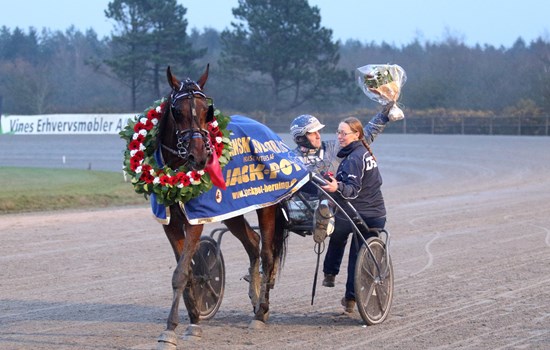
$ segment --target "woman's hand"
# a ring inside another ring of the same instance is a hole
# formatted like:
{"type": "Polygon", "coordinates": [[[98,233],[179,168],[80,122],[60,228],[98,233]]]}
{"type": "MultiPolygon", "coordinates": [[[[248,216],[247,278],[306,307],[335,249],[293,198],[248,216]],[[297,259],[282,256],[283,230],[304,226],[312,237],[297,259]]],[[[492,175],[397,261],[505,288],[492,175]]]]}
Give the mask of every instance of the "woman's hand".
{"type": "Polygon", "coordinates": [[[327,185],[320,187],[322,188],[326,191],[330,193],[336,192],[338,187],[338,183],[334,177],[330,176],[329,175],[327,179],[325,176],[325,180],[327,183],[327,185]]]}

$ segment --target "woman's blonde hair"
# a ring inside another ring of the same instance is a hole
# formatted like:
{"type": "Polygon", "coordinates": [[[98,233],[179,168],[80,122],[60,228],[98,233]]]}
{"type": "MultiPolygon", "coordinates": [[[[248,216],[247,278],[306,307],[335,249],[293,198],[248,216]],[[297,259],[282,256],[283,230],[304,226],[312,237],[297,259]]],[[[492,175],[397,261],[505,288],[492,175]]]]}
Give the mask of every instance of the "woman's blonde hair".
{"type": "Polygon", "coordinates": [[[363,126],[360,120],[354,117],[348,117],[343,120],[342,119],[342,123],[346,123],[350,128],[351,131],[360,133],[359,134],[359,139],[362,143],[367,149],[372,156],[375,161],[376,161],[376,157],[374,155],[372,150],[366,140],[363,126]]]}

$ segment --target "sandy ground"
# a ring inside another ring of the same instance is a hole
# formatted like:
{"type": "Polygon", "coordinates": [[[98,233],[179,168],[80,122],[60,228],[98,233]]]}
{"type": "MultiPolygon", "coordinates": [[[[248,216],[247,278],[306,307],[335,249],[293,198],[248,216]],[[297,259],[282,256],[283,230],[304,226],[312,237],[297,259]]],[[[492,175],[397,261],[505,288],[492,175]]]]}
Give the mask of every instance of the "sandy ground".
{"type": "MultiPolygon", "coordinates": [[[[389,213],[388,229],[392,235],[391,251],[395,275],[394,303],[389,318],[381,325],[365,327],[357,312],[351,316],[344,315],[339,303],[344,291],[344,275],[338,276],[336,288],[318,287],[314,305],[310,305],[316,257],[311,238],[291,234],[286,264],[271,296],[271,318],[266,330],[253,331],[246,328],[252,317],[246,284],[241,278],[248,268],[244,250],[231,235],[225,235],[222,245],[226,268],[226,290],[220,310],[212,320],[203,323],[203,338],[199,341],[179,341],[178,349],[330,349],[334,348],[441,349],[550,349],[550,138],[521,137],[394,135],[384,135],[374,144],[385,183],[383,188],[389,213]]],[[[145,205],[138,207],[91,211],[68,211],[0,216],[0,349],[72,349],[155,349],[157,337],[164,328],[171,300],[171,277],[175,262],[164,233],[145,205]]],[[[180,334],[185,330],[188,320],[182,303],[180,334]]],[[[209,225],[206,232],[218,226],[209,225]]]]}

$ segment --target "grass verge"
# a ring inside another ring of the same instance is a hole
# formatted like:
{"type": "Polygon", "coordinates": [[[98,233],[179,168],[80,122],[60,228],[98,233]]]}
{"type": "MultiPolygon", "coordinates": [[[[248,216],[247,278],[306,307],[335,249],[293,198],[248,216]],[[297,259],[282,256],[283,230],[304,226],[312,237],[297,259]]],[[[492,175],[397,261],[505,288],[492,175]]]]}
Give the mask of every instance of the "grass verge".
{"type": "Polygon", "coordinates": [[[0,214],[35,211],[41,211],[90,208],[145,204],[146,202],[143,196],[135,193],[130,182],[125,182],[121,173],[70,169],[23,168],[13,167],[1,167],[0,172],[1,185],[0,196],[0,214]]]}

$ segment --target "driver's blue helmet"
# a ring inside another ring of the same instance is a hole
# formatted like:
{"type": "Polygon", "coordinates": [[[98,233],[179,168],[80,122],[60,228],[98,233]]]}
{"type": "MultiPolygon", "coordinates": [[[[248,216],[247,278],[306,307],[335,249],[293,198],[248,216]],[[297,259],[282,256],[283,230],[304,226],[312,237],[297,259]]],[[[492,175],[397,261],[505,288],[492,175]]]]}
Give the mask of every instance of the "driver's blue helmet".
{"type": "Polygon", "coordinates": [[[321,130],[325,125],[320,123],[318,119],[313,116],[308,114],[304,114],[297,117],[292,121],[290,128],[290,132],[294,140],[298,145],[302,145],[305,141],[305,136],[307,133],[314,132],[321,130]]]}

